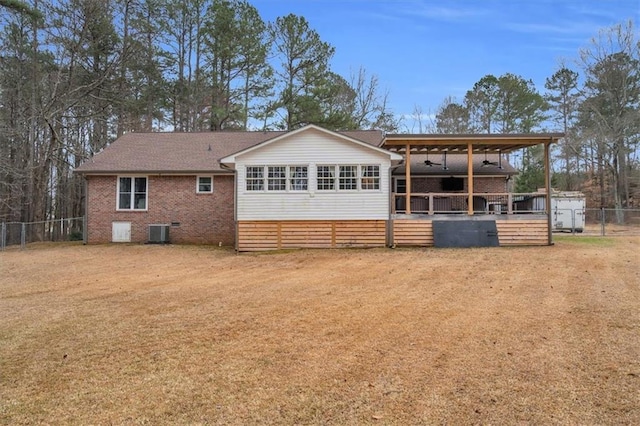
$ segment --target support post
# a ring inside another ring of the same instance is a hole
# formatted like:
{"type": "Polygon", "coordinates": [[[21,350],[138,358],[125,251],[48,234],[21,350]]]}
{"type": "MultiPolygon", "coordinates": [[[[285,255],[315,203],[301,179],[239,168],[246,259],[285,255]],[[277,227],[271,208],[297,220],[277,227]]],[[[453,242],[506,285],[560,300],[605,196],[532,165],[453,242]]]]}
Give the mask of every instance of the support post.
{"type": "Polygon", "coordinates": [[[4,250],[6,246],[6,224],[4,221],[1,225],[0,236],[0,251],[4,251],[4,250]]]}
{"type": "Polygon", "coordinates": [[[405,155],[405,169],[406,191],[406,205],[405,209],[407,215],[411,214],[411,155],[410,151],[411,145],[407,142],[405,150],[406,154],[405,155]]]}
{"type": "Polygon", "coordinates": [[[545,192],[546,190],[545,204],[547,216],[547,223],[548,245],[553,245],[552,228],[551,196],[551,190],[550,167],[550,147],[552,140],[551,141],[544,143],[544,156],[545,178],[545,192]]]}
{"type": "Polygon", "coordinates": [[[473,176],[473,153],[472,151],[473,147],[472,143],[469,142],[467,146],[468,154],[468,159],[467,157],[468,162],[467,166],[468,170],[467,172],[468,178],[468,215],[474,215],[473,196],[474,187],[473,176]]]}

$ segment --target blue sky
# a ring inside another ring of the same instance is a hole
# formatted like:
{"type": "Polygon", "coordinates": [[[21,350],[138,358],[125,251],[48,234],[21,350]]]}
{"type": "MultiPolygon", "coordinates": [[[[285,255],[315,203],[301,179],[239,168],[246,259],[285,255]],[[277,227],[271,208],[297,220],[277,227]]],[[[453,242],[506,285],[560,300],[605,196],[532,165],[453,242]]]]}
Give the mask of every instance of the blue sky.
{"type": "MultiPolygon", "coordinates": [[[[389,90],[391,108],[396,115],[410,116],[417,104],[425,113],[434,112],[446,96],[454,96],[460,101],[474,83],[487,74],[501,75],[510,72],[532,80],[542,93],[546,78],[554,73],[561,61],[572,67],[580,48],[588,45],[591,38],[597,36],[599,30],[633,19],[636,29],[640,28],[640,0],[450,0],[252,0],[265,20],[273,21],[277,17],[292,13],[304,16],[323,39],[335,47],[336,53],[332,61],[333,69],[345,77],[362,66],[370,73],[378,76],[382,87],[389,90]]],[[[404,124],[411,131],[411,119],[407,117],[404,124]]]]}

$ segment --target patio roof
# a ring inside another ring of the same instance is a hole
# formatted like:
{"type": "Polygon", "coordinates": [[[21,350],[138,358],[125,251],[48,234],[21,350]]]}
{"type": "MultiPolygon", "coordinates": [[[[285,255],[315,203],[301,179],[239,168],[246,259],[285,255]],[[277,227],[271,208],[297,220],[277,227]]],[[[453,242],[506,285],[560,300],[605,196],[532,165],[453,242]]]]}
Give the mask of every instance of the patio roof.
{"type": "Polygon", "coordinates": [[[556,143],[560,139],[564,137],[564,133],[537,133],[533,134],[387,134],[382,147],[395,152],[404,153],[409,145],[411,153],[441,152],[445,151],[449,152],[466,153],[471,143],[473,152],[496,152],[507,153],[535,145],[556,143]]]}

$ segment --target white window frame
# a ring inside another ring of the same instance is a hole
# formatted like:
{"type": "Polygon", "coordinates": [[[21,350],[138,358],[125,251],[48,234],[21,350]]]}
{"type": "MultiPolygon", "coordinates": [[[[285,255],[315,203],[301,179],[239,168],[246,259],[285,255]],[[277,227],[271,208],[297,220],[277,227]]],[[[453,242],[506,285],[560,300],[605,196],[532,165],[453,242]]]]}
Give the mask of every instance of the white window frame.
{"type": "Polygon", "coordinates": [[[259,165],[246,165],[245,168],[245,191],[254,193],[257,192],[264,192],[266,188],[266,180],[265,173],[266,169],[265,166],[259,165]],[[255,169],[256,171],[260,170],[260,177],[255,177],[249,177],[249,173],[250,169],[255,169]],[[256,189],[254,187],[256,185],[260,187],[256,189]]]}
{"type": "Polygon", "coordinates": [[[136,211],[148,211],[149,201],[149,176],[133,175],[123,175],[121,176],[117,176],[116,201],[116,211],[125,211],[129,212],[136,211]],[[122,208],[120,205],[121,192],[120,189],[121,183],[121,179],[131,179],[130,205],[131,207],[126,208],[122,208]],[[136,179],[145,179],[145,208],[135,208],[135,204],[136,194],[140,194],[140,192],[136,192],[135,189],[136,179]]]}
{"type": "Polygon", "coordinates": [[[346,164],[342,164],[337,167],[338,173],[337,191],[346,191],[351,192],[359,190],[359,181],[360,167],[357,165],[346,164]],[[343,176],[343,170],[348,170],[355,171],[355,174],[351,175],[350,173],[347,175],[343,176]],[[351,186],[346,183],[351,183],[352,180],[355,185],[351,186]]]}
{"type": "Polygon", "coordinates": [[[300,193],[309,191],[309,165],[301,164],[285,165],[280,164],[276,165],[245,165],[245,192],[250,193],[256,193],[265,192],[273,193],[296,192],[300,193]],[[304,168],[304,176],[300,177],[295,175],[295,170],[304,168]],[[250,171],[259,171],[260,177],[249,177],[250,171]],[[277,170],[277,175],[273,175],[276,168],[285,170],[277,170]],[[298,189],[299,186],[303,186],[303,189],[298,189]],[[255,187],[259,187],[259,189],[252,189],[255,187]],[[284,171],[284,175],[280,173],[284,171]]]}
{"type": "Polygon", "coordinates": [[[285,192],[287,188],[288,167],[285,165],[267,165],[265,171],[266,183],[265,188],[267,192],[285,192]]]}
{"type": "Polygon", "coordinates": [[[293,192],[307,192],[309,189],[309,165],[288,165],[287,168],[287,190],[293,192]],[[299,169],[304,169],[304,176],[296,176],[295,173],[299,169]],[[303,189],[298,187],[303,186],[303,189]]]}
{"type": "Polygon", "coordinates": [[[209,194],[213,193],[214,189],[214,179],[212,175],[202,175],[196,177],[196,193],[201,194],[209,194]],[[209,186],[210,184],[210,190],[206,191],[201,190],[201,179],[210,179],[209,186]]]}
{"type": "Polygon", "coordinates": [[[336,191],[336,165],[322,164],[316,166],[316,190],[321,191],[336,191]],[[327,168],[326,172],[330,175],[328,176],[324,176],[325,170],[323,170],[323,176],[319,175],[321,168],[327,168]],[[328,184],[331,188],[325,188],[328,184]]]}
{"type": "Polygon", "coordinates": [[[381,169],[379,165],[373,164],[364,164],[359,166],[359,186],[362,191],[379,191],[381,186],[381,169]],[[376,170],[376,174],[370,175],[365,175],[365,172],[370,168],[376,168],[371,170],[376,170]],[[367,186],[373,185],[374,187],[365,187],[365,179],[367,182],[367,186]]]}
{"type": "Polygon", "coordinates": [[[380,164],[319,164],[316,168],[316,190],[323,192],[343,192],[347,193],[360,192],[380,192],[382,189],[382,178],[381,174],[382,168],[380,164]],[[347,167],[356,167],[356,177],[346,176],[341,176],[341,171],[347,167]],[[356,187],[343,189],[341,184],[344,179],[356,179],[356,187]],[[373,167],[377,168],[377,175],[371,176],[364,176],[366,168],[373,167]],[[321,168],[328,168],[334,176],[319,176],[321,168]],[[368,188],[363,183],[364,179],[369,179],[378,187],[368,188]],[[331,180],[333,186],[327,190],[326,186],[331,180]]]}

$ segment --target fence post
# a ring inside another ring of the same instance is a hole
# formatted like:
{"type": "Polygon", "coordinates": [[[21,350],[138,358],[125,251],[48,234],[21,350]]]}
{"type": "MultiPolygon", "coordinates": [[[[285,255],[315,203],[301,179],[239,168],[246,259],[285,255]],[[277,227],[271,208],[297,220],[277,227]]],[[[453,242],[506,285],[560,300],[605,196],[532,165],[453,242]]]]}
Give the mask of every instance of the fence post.
{"type": "Polygon", "coordinates": [[[605,236],[605,211],[604,207],[601,207],[601,236],[605,236]]]}
{"type": "Polygon", "coordinates": [[[87,220],[87,215],[85,212],[85,214],[82,218],[82,226],[83,240],[83,244],[87,244],[88,240],[87,220]]]}
{"type": "Polygon", "coordinates": [[[0,232],[0,251],[4,251],[4,250],[6,246],[6,223],[4,222],[2,222],[2,224],[0,232]]]}
{"type": "Polygon", "coordinates": [[[26,247],[26,223],[22,222],[24,223],[21,223],[21,249],[25,249],[26,247]]]}

